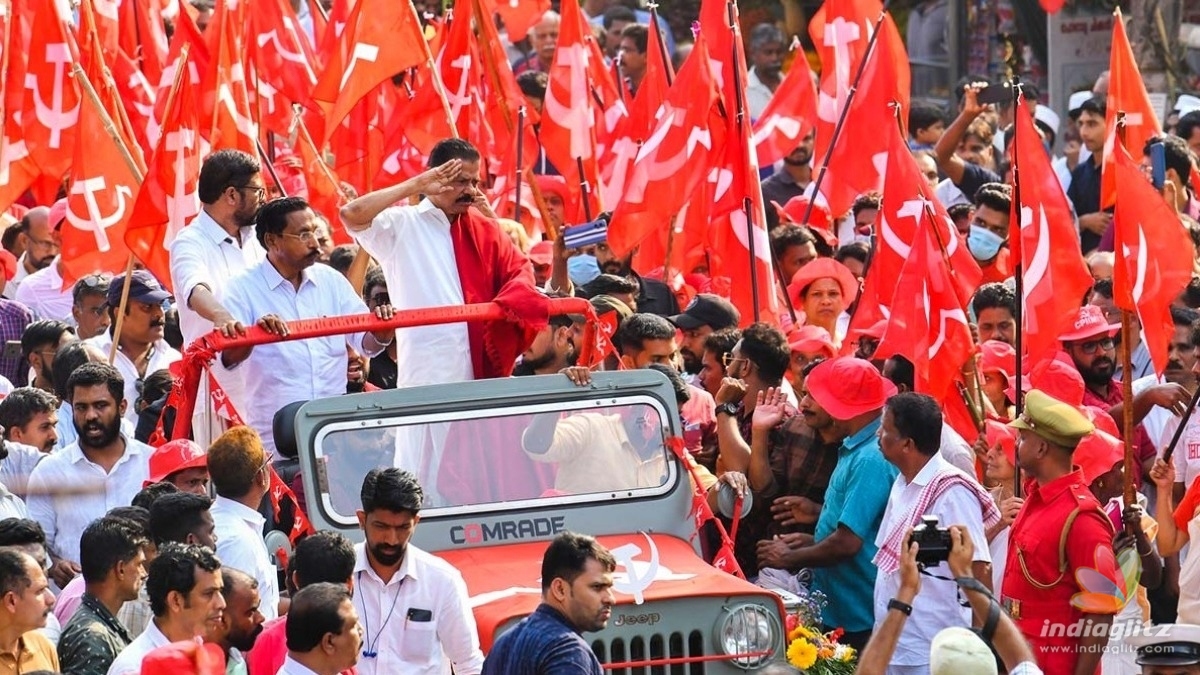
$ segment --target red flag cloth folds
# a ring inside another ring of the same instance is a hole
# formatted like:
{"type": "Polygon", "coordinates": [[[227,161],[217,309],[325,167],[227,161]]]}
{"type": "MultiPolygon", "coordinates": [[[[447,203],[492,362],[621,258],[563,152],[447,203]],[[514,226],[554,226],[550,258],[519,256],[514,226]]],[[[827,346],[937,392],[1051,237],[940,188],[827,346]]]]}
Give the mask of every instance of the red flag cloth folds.
{"type": "Polygon", "coordinates": [[[38,177],[40,170],[30,155],[21,124],[17,120],[16,112],[21,110],[24,104],[26,67],[31,19],[25,2],[13,2],[9,14],[0,14],[0,36],[7,36],[7,42],[1,46],[0,56],[3,60],[5,80],[0,83],[0,97],[3,128],[0,134],[0,208],[6,209],[24,194],[26,190],[38,177]]]}
{"type": "Polygon", "coordinates": [[[1114,166],[1117,190],[1114,219],[1116,260],[1113,282],[1114,302],[1119,308],[1138,313],[1156,371],[1160,376],[1167,366],[1168,350],[1175,329],[1169,308],[1191,279],[1195,252],[1193,244],[1178,215],[1149,182],[1122,143],[1115,141],[1114,166]]]}
{"type": "Polygon", "coordinates": [[[485,0],[485,6],[500,15],[507,30],[509,39],[514,43],[523,39],[531,28],[539,22],[546,12],[551,9],[551,0],[485,0]]]}
{"type": "MultiPolygon", "coordinates": [[[[70,75],[71,63],[77,56],[77,49],[64,21],[58,14],[58,3],[53,0],[34,0],[30,3],[32,24],[28,45],[25,82],[21,83],[25,94],[21,111],[22,137],[29,153],[43,174],[60,180],[70,169],[79,120],[82,95],[78,83],[70,75]]],[[[7,111],[11,116],[18,111],[14,108],[7,111]]]]}
{"type": "Polygon", "coordinates": [[[817,117],[817,91],[808,62],[803,50],[798,50],[788,73],[755,124],[753,138],[760,166],[770,165],[787,156],[814,130],[817,117]]]}
{"type": "Polygon", "coordinates": [[[1014,152],[1019,169],[1021,204],[1013,206],[1019,209],[1019,218],[1011,221],[1018,227],[1011,239],[1013,252],[1021,262],[1024,281],[1023,314],[1023,345],[1028,363],[1036,363],[1044,356],[1049,356],[1059,348],[1059,338],[1074,320],[1078,306],[1094,282],[1083,259],[1071,209],[1036,130],[1026,102],[1022,100],[1021,109],[1016,115],[1014,152]]]}
{"type": "Polygon", "coordinates": [[[1147,92],[1128,37],[1119,7],[1113,14],[1113,28],[1106,112],[1106,123],[1110,139],[1106,142],[1101,185],[1101,208],[1111,207],[1116,199],[1117,181],[1113,164],[1112,132],[1116,128],[1118,114],[1124,112],[1124,145],[1140,155],[1149,138],[1162,135],[1161,126],[1147,92]]]}

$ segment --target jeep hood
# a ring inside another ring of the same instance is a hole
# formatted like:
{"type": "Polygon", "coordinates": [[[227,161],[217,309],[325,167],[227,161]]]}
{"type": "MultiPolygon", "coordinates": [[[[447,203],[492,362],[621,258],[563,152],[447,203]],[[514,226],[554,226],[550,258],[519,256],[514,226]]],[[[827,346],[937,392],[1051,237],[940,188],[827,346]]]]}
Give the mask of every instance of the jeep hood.
{"type": "MultiPolygon", "coordinates": [[[[658,534],[631,534],[597,537],[617,558],[614,588],[617,605],[631,605],[683,597],[716,597],[755,595],[770,596],[782,612],[782,605],[775,595],[744,580],[718,570],[703,561],[688,543],[673,536],[658,534]]],[[[547,541],[438,551],[437,555],[456,567],[464,577],[484,650],[490,649],[497,630],[509,620],[531,614],[541,602],[540,568],[547,541]]]]}

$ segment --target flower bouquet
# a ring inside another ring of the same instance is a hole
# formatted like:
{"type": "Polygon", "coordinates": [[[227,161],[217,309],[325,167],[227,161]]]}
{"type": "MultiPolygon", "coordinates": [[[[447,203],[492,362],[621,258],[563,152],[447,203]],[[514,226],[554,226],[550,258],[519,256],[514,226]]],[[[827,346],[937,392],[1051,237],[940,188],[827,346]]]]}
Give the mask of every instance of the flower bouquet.
{"type": "Polygon", "coordinates": [[[786,622],[788,644],[786,654],[789,663],[809,675],[852,675],[856,669],[857,653],[853,648],[838,642],[844,631],[840,628],[826,633],[821,632],[821,613],[828,601],[821,592],[810,592],[801,602],[795,614],[788,615],[786,622]]]}

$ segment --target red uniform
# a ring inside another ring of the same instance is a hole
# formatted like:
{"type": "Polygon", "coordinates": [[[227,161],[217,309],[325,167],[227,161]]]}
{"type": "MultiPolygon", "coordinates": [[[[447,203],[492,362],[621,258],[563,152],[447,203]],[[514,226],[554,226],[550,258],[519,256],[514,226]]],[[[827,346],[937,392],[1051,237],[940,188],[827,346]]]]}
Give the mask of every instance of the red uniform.
{"type": "Polygon", "coordinates": [[[1012,526],[1005,573],[1001,587],[1002,595],[1015,623],[1035,651],[1039,667],[1046,673],[1071,674],[1080,655],[1077,649],[1082,611],[1072,604],[1072,598],[1081,591],[1076,574],[1076,569],[1097,567],[1097,549],[1107,548],[1111,551],[1114,532],[1099,504],[1084,482],[1080,471],[1075,471],[1039,487],[1033,479],[1026,483],[1026,501],[1012,526]]]}

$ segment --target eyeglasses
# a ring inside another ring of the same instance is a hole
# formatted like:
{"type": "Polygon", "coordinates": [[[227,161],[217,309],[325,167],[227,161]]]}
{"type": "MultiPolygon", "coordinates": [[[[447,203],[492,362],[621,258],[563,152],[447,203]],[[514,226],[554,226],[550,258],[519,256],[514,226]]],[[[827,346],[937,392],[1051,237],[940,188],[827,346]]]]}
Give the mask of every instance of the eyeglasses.
{"type": "Polygon", "coordinates": [[[1115,340],[1112,338],[1103,338],[1103,339],[1080,343],[1076,345],[1081,352],[1086,355],[1092,355],[1100,351],[1107,351],[1115,348],[1115,340]]]}
{"type": "Polygon", "coordinates": [[[729,368],[733,363],[747,360],[743,357],[734,357],[732,353],[726,353],[722,356],[721,361],[725,368],[729,368]]]}
{"type": "Polygon", "coordinates": [[[303,243],[311,244],[316,243],[318,239],[316,231],[307,231],[300,233],[293,233],[285,232],[281,233],[282,236],[295,238],[303,243]]]}
{"type": "Polygon", "coordinates": [[[260,200],[264,199],[266,194],[266,188],[261,186],[245,185],[240,186],[230,186],[239,191],[246,190],[250,190],[254,191],[260,200]]]}
{"type": "Polygon", "coordinates": [[[79,283],[89,288],[95,288],[109,285],[112,278],[104,274],[89,274],[79,280],[79,283]]]}

